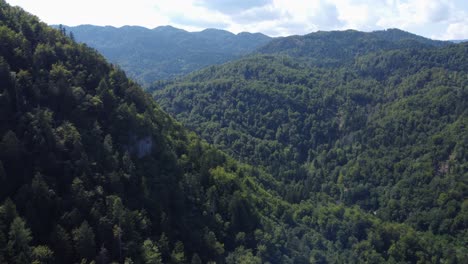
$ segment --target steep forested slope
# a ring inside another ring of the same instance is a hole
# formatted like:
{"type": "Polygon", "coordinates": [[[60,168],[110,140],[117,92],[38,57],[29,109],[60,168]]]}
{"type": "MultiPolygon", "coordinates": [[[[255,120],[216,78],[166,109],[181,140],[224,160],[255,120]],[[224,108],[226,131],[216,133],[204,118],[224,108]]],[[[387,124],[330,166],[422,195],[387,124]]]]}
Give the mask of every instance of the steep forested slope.
{"type": "Polygon", "coordinates": [[[310,66],[310,62],[302,64],[287,56],[257,56],[206,69],[188,76],[183,80],[154,88],[156,98],[164,108],[189,127],[195,130],[204,138],[245,162],[262,166],[285,184],[279,193],[289,201],[298,203],[304,200],[321,201],[325,193],[337,202],[351,206],[356,205],[384,220],[408,224],[419,230],[453,237],[466,244],[468,177],[467,137],[468,115],[468,45],[461,44],[439,48],[431,47],[374,52],[341,63],[345,66],[326,67],[310,66]]]}
{"type": "Polygon", "coordinates": [[[106,58],[122,67],[130,76],[143,84],[148,85],[157,80],[166,79],[191,72],[213,64],[220,64],[251,52],[269,41],[269,37],[259,33],[254,34],[245,32],[236,35],[222,30],[209,29],[199,32],[189,32],[169,26],[158,27],[154,29],[149,29],[138,27],[127,26],[120,28],[84,25],[75,27],[63,27],[67,31],[72,32],[74,37],[77,41],[85,43],[101,52],[106,58]]]}
{"type": "Polygon", "coordinates": [[[87,263],[93,260],[103,264],[112,261],[131,263],[185,263],[189,261],[221,261],[228,256],[234,259],[236,245],[243,245],[236,251],[248,258],[256,244],[253,230],[263,231],[263,225],[270,221],[267,212],[260,212],[255,204],[263,200],[262,210],[269,210],[265,198],[270,197],[249,175],[261,175],[252,168],[241,166],[223,154],[208,146],[171,119],[133,82],[128,79],[122,71],[110,65],[96,52],[71,40],[61,32],[50,28],[19,8],[13,8],[0,0],[0,204],[0,263],[87,263]],[[242,239],[234,240],[239,232],[244,232],[242,239]]]}
{"type": "MultiPolygon", "coordinates": [[[[96,52],[67,38],[62,32],[52,29],[18,8],[13,8],[0,0],[0,263],[205,263],[212,261],[219,263],[332,263],[457,262],[466,258],[463,242],[450,236],[417,231],[408,225],[383,221],[357,207],[347,207],[323,193],[321,201],[304,201],[294,205],[283,200],[276,193],[283,188],[279,182],[261,170],[237,162],[200,140],[165,113],[133,82],[120,70],[109,64],[96,52]]],[[[449,193],[442,201],[453,203],[453,194],[449,193]]]]}

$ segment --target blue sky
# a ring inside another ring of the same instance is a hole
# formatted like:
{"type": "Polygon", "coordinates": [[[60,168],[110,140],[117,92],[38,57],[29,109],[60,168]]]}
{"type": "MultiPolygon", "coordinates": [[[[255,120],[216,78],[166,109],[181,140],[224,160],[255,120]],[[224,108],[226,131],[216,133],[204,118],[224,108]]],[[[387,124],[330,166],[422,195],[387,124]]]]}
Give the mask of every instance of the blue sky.
{"type": "Polygon", "coordinates": [[[305,34],[321,30],[337,30],[352,29],[368,31],[390,28],[398,28],[427,37],[437,39],[468,39],[468,1],[464,0],[278,0],[134,0],[130,1],[110,0],[6,0],[13,5],[18,5],[37,16],[43,21],[49,24],[62,24],[72,26],[83,24],[108,25],[119,27],[125,25],[136,25],[152,28],[163,25],[171,25],[191,31],[196,31],[208,28],[224,29],[236,33],[244,31],[264,33],[271,36],[283,36],[295,34],[305,34]]]}

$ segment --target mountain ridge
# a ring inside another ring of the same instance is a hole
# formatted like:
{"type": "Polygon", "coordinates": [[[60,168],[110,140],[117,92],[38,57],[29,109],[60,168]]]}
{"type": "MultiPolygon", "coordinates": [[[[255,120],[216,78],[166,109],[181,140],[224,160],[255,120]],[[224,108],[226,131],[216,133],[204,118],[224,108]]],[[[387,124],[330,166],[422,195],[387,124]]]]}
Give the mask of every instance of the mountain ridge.
{"type": "Polygon", "coordinates": [[[323,66],[328,65],[332,67],[347,62],[352,62],[355,56],[371,52],[376,52],[390,50],[396,50],[404,48],[425,48],[440,47],[450,45],[452,42],[432,40],[407,32],[397,29],[382,30],[369,32],[364,32],[355,30],[335,31],[320,31],[300,36],[298,35],[274,39],[265,45],[255,50],[261,54],[283,54],[300,59],[304,59],[314,64],[323,66]]]}
{"type": "Polygon", "coordinates": [[[67,30],[73,32],[78,41],[84,42],[102,52],[110,61],[119,65],[146,87],[156,80],[168,79],[184,75],[207,66],[224,63],[252,53],[259,53],[268,54],[281,53],[296,57],[307,57],[310,62],[315,63],[334,65],[341,63],[364,51],[373,50],[385,50],[416,46],[423,48],[448,45],[450,42],[439,41],[426,38],[398,29],[390,29],[365,32],[350,29],[342,31],[318,31],[303,35],[297,35],[275,38],[271,38],[261,33],[242,32],[235,34],[225,30],[210,28],[194,32],[189,32],[169,25],[156,27],[152,29],[136,26],[127,26],[119,27],[107,26],[82,25],[74,27],[63,26],[67,30]],[[345,42],[349,40],[360,41],[357,45],[344,48],[338,41],[345,42]]]}
{"type": "Polygon", "coordinates": [[[271,39],[267,36],[259,33],[244,33],[234,34],[225,30],[209,29],[197,32],[190,32],[170,26],[162,26],[151,29],[141,27],[127,26],[118,28],[110,26],[104,27],[88,25],[73,27],[62,26],[67,32],[72,32],[76,40],[85,43],[103,53],[110,61],[119,65],[132,77],[143,84],[148,85],[155,81],[179,76],[210,65],[223,63],[248,53],[271,39]]]}

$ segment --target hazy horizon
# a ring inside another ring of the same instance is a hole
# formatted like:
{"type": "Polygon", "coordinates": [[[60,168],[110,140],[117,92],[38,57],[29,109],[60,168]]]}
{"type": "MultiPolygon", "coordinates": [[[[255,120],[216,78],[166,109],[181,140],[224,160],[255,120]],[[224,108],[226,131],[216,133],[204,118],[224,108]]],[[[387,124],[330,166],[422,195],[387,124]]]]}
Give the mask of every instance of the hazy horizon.
{"type": "Polygon", "coordinates": [[[150,0],[121,1],[61,0],[44,0],[40,2],[27,0],[6,0],[10,4],[19,6],[38,17],[47,24],[61,24],[69,26],[88,25],[121,27],[126,25],[146,27],[150,29],[160,26],[169,25],[191,32],[201,31],[208,28],[225,30],[236,34],[242,32],[258,32],[273,37],[293,35],[302,35],[318,31],[342,30],[351,29],[367,32],[392,28],[396,28],[432,39],[449,40],[468,39],[468,3],[461,0],[448,1],[444,0],[383,0],[379,1],[357,0],[321,0],[311,1],[306,4],[298,0],[265,0],[243,1],[224,0],[220,1],[196,0],[177,0],[154,3],[150,0]]]}
{"type": "MultiPolygon", "coordinates": [[[[234,35],[238,35],[242,33],[261,34],[271,38],[276,38],[275,36],[271,36],[266,34],[262,32],[256,32],[244,31],[236,33],[225,29],[213,28],[207,28],[196,30],[188,30],[171,25],[160,25],[152,28],[138,25],[126,25],[118,26],[106,25],[102,26],[100,25],[86,24],[82,24],[74,26],[70,26],[65,24],[48,24],[51,26],[57,27],[61,25],[65,27],[73,28],[85,26],[102,27],[108,27],[118,29],[122,28],[127,27],[143,28],[149,30],[154,30],[158,28],[170,27],[190,33],[197,33],[202,32],[206,30],[218,30],[228,32],[234,35]]],[[[300,36],[318,32],[342,31],[354,30],[368,33],[378,31],[383,31],[392,29],[396,29],[404,31],[404,30],[397,28],[393,28],[379,29],[367,31],[353,29],[349,28],[350,29],[328,30],[319,30],[307,33],[301,34],[294,34],[300,36]]],[[[463,42],[468,39],[439,39],[422,36],[423,37],[434,40],[448,41],[463,42]]],[[[406,31],[408,33],[418,35],[418,34],[412,32],[406,31]]],[[[294,35],[289,35],[285,36],[277,36],[282,37],[292,36],[294,35]]]]}

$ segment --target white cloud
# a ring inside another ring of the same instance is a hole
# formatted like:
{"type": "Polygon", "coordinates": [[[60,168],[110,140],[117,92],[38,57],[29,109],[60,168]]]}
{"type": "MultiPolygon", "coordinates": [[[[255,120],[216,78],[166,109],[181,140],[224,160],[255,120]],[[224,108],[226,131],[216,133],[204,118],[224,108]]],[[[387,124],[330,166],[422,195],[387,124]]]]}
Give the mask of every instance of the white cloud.
{"type": "Polygon", "coordinates": [[[245,1],[233,0],[195,0],[195,5],[204,7],[208,9],[215,10],[227,14],[237,14],[249,9],[261,7],[270,4],[272,0],[249,0],[245,1]]]}
{"type": "Polygon", "coordinates": [[[245,10],[236,15],[232,16],[234,22],[239,23],[253,23],[261,21],[265,21],[278,20],[284,18],[285,14],[280,10],[276,8],[272,4],[264,6],[252,8],[247,10],[245,10]]]}
{"type": "Polygon", "coordinates": [[[335,2],[339,12],[339,17],[345,24],[345,28],[359,29],[367,31],[385,28],[377,24],[378,20],[383,17],[387,17],[391,11],[391,3],[386,3],[390,1],[376,1],[368,0],[370,1],[342,0],[337,0],[333,2],[335,2]]]}
{"type": "Polygon", "coordinates": [[[448,2],[443,0],[416,0],[407,2],[401,3],[396,4],[398,12],[397,14],[399,19],[405,23],[410,24],[408,23],[424,24],[443,21],[449,18],[450,12],[450,6],[448,2]]]}
{"type": "Polygon", "coordinates": [[[432,36],[432,38],[444,40],[463,40],[468,39],[468,16],[465,16],[465,17],[459,20],[450,22],[447,26],[445,30],[445,31],[440,34],[436,34],[432,36]]]}
{"type": "Polygon", "coordinates": [[[225,28],[231,24],[231,18],[228,16],[217,11],[210,10],[204,7],[195,4],[196,0],[171,0],[169,5],[167,1],[159,2],[155,5],[159,14],[163,14],[172,25],[192,31],[199,30],[206,28],[225,28]]]}
{"type": "Polygon", "coordinates": [[[19,5],[50,24],[60,24],[70,25],[87,24],[120,26],[127,25],[137,25],[153,28],[160,25],[171,25],[191,31],[201,30],[207,27],[211,27],[229,30],[235,33],[243,31],[256,32],[262,32],[273,36],[297,34],[304,34],[319,30],[333,30],[354,29],[368,31],[389,28],[399,28],[428,37],[445,38],[468,38],[467,26],[468,4],[467,0],[175,0],[165,1],[143,0],[80,0],[6,0],[12,4],[19,5]]]}
{"type": "Polygon", "coordinates": [[[324,1],[318,1],[316,6],[314,6],[313,12],[308,16],[308,20],[316,26],[324,30],[334,29],[342,27],[344,23],[340,20],[338,10],[335,4],[324,1]]]}
{"type": "Polygon", "coordinates": [[[33,0],[7,0],[8,3],[21,6],[31,13],[37,16],[48,24],[53,24],[78,25],[83,24],[106,25],[120,26],[127,25],[139,25],[148,27],[167,24],[170,22],[165,15],[157,11],[154,1],[150,0],[142,0],[134,1],[139,4],[133,4],[129,1],[117,0],[81,0],[77,1],[73,0],[43,0],[39,1],[33,0]]]}

